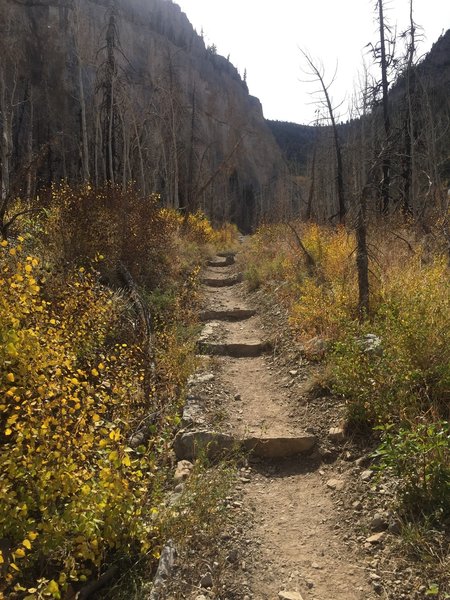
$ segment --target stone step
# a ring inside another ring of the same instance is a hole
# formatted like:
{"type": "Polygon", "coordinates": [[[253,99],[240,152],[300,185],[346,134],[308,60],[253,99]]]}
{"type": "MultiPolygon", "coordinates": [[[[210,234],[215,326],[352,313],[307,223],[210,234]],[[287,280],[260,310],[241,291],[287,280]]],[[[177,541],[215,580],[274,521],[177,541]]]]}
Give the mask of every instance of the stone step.
{"type": "Polygon", "coordinates": [[[226,256],[223,260],[219,260],[215,259],[207,261],[207,265],[210,267],[226,267],[234,264],[235,260],[234,256],[229,255],[231,256],[226,256]]]}
{"type": "Polygon", "coordinates": [[[243,281],[243,275],[240,273],[228,277],[222,278],[203,277],[201,281],[204,285],[211,287],[225,287],[234,285],[239,283],[243,281]]]}
{"type": "Polygon", "coordinates": [[[243,440],[242,445],[245,450],[249,451],[252,455],[263,458],[286,458],[310,451],[316,443],[316,436],[309,434],[298,435],[300,436],[278,437],[266,437],[262,438],[254,437],[243,440]]]}
{"type": "Polygon", "coordinates": [[[237,252],[233,251],[220,251],[215,254],[219,257],[227,258],[230,257],[235,258],[237,252]]]}
{"type": "Polygon", "coordinates": [[[178,460],[193,460],[200,456],[205,456],[210,459],[216,459],[235,451],[244,451],[261,458],[274,459],[288,458],[297,455],[310,452],[318,442],[315,436],[307,434],[285,437],[272,437],[259,438],[255,437],[240,439],[228,434],[206,430],[199,430],[185,431],[181,430],[176,436],[173,443],[173,448],[178,460]]]}
{"type": "Polygon", "coordinates": [[[245,320],[255,315],[257,310],[253,309],[231,308],[233,309],[205,310],[200,313],[200,320],[204,322],[212,320],[223,321],[234,321],[245,320]]]}
{"type": "Polygon", "coordinates": [[[199,341],[198,344],[198,350],[200,354],[220,356],[227,356],[235,358],[242,358],[257,357],[269,353],[272,349],[272,344],[268,341],[260,342],[238,343],[227,343],[199,341]]]}

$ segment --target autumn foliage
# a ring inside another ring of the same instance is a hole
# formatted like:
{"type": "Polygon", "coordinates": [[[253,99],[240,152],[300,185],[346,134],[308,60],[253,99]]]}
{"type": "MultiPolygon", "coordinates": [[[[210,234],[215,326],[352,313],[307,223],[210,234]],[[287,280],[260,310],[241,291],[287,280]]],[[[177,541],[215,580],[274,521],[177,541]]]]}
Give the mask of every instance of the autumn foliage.
{"type": "Polygon", "coordinates": [[[164,488],[169,444],[178,416],[183,387],[193,367],[195,312],[201,246],[213,241],[214,233],[204,215],[190,216],[186,224],[178,214],[159,208],[157,198],[141,199],[134,192],[105,189],[97,194],[87,186],[77,191],[65,186],[53,190],[47,211],[36,232],[36,223],[30,223],[23,236],[3,243],[0,249],[0,450],[0,597],[61,598],[101,573],[105,564],[138,556],[157,557],[160,543],[158,514],[164,488]],[[117,278],[117,265],[125,263],[150,311],[151,333],[143,331],[132,300],[117,278]],[[196,245],[188,256],[180,255],[180,235],[196,245]],[[146,423],[147,434],[139,445],[131,443],[132,437],[146,423]]]}

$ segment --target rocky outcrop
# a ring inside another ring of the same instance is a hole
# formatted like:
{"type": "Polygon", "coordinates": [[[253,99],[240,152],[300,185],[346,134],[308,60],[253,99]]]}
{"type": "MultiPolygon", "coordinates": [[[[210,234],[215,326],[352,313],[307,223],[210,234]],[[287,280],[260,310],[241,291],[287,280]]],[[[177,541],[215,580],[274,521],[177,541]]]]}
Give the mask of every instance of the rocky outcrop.
{"type": "Polygon", "coordinates": [[[167,0],[5,0],[0,9],[2,66],[2,94],[7,100],[2,109],[3,114],[11,113],[14,126],[9,187],[24,164],[33,164],[41,186],[63,178],[73,181],[91,180],[95,183],[110,179],[120,184],[133,179],[144,192],[159,192],[166,205],[194,210],[201,207],[216,218],[231,218],[246,230],[261,214],[270,212],[285,167],[279,149],[265,122],[259,100],[249,95],[247,87],[234,66],[205,45],[179,7],[167,0]],[[44,159],[34,163],[32,159],[47,143],[49,148],[44,159]]]}

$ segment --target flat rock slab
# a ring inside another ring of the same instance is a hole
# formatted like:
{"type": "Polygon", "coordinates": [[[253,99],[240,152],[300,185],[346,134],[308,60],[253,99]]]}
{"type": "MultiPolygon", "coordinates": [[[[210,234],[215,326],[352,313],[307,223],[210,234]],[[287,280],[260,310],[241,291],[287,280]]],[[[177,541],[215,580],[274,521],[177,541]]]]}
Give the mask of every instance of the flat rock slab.
{"type": "Polygon", "coordinates": [[[208,342],[201,340],[198,343],[198,349],[199,353],[203,354],[221,356],[227,356],[235,358],[242,358],[257,357],[270,352],[272,349],[272,345],[269,341],[261,342],[235,343],[222,343],[208,342]]]}
{"type": "Polygon", "coordinates": [[[237,284],[243,281],[243,274],[239,273],[228,277],[219,278],[207,277],[203,277],[201,281],[205,285],[211,287],[216,287],[216,288],[232,286],[237,284]]]}
{"type": "Polygon", "coordinates": [[[255,456],[262,458],[285,458],[308,452],[313,449],[317,441],[316,437],[308,434],[303,435],[288,437],[259,438],[255,437],[243,440],[242,444],[245,450],[249,451],[255,456]]]}
{"type": "Polygon", "coordinates": [[[218,257],[221,257],[226,258],[230,257],[234,258],[236,256],[236,252],[234,251],[220,251],[216,253],[218,257]]]}
{"type": "Polygon", "coordinates": [[[290,457],[310,451],[316,443],[316,437],[308,434],[284,438],[279,437],[269,438],[258,438],[254,437],[242,439],[223,433],[205,430],[194,430],[190,431],[180,431],[174,439],[173,448],[178,460],[193,460],[201,455],[205,456],[210,459],[220,458],[235,450],[243,450],[251,453],[255,456],[262,458],[270,458],[277,459],[290,457]]]}
{"type": "Polygon", "coordinates": [[[226,321],[243,320],[250,318],[256,314],[256,309],[230,308],[232,309],[205,310],[200,313],[200,320],[204,322],[212,320],[226,321]]]}
{"type": "Polygon", "coordinates": [[[209,260],[207,261],[207,265],[210,267],[226,267],[234,264],[235,263],[235,259],[234,255],[230,255],[218,260],[217,259],[209,260]]]}

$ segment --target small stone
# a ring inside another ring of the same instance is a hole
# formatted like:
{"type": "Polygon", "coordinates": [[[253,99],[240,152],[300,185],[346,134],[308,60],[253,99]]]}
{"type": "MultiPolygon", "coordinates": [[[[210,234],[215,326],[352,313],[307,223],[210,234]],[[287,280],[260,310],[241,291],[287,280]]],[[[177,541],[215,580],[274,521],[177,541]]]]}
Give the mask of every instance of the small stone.
{"type": "Polygon", "coordinates": [[[289,373],[292,377],[296,377],[298,374],[298,370],[290,370],[289,373]]]}
{"type": "Polygon", "coordinates": [[[308,589],[312,589],[313,588],[315,584],[313,580],[309,579],[306,579],[305,582],[308,589]]]}
{"type": "Polygon", "coordinates": [[[356,511],[360,511],[363,507],[362,503],[360,501],[357,501],[353,502],[352,506],[356,511]]]}
{"type": "Polygon", "coordinates": [[[361,473],[361,479],[364,481],[368,481],[372,478],[374,473],[373,472],[372,470],[366,470],[361,473]]]}
{"type": "Polygon", "coordinates": [[[371,531],[376,532],[380,532],[385,531],[388,527],[389,524],[387,520],[382,514],[378,513],[376,513],[373,517],[370,523],[370,527],[371,531]]]}
{"type": "Polygon", "coordinates": [[[322,568],[319,564],[314,562],[314,563],[311,564],[311,567],[314,569],[320,570],[322,568]]]}
{"type": "Polygon", "coordinates": [[[381,542],[384,538],[386,534],[384,533],[386,532],[378,532],[380,533],[376,533],[366,539],[366,543],[373,544],[377,544],[381,542]]]}
{"type": "Polygon", "coordinates": [[[328,436],[331,442],[341,442],[345,440],[345,433],[343,428],[341,427],[331,427],[328,436]]]}
{"type": "Polygon", "coordinates": [[[369,576],[370,580],[373,581],[377,581],[381,580],[381,578],[378,574],[374,573],[370,573],[369,576]]]}
{"type": "Polygon", "coordinates": [[[211,573],[205,573],[207,574],[203,575],[200,581],[200,586],[204,588],[211,588],[213,585],[213,581],[211,573]]]}
{"type": "Polygon", "coordinates": [[[398,520],[393,520],[389,523],[388,527],[388,531],[393,534],[396,535],[400,535],[401,531],[401,522],[398,520]]]}
{"type": "Polygon", "coordinates": [[[234,395],[234,400],[236,401],[240,401],[241,399],[241,394],[238,393],[234,395]]]}
{"type": "Polygon", "coordinates": [[[278,598],[281,600],[304,600],[302,595],[298,592],[286,591],[280,591],[278,594],[278,598]]]}
{"type": "Polygon", "coordinates": [[[177,463],[177,467],[175,472],[174,477],[175,482],[180,482],[186,480],[189,476],[193,468],[193,464],[187,460],[181,460],[177,463]]]}
{"type": "Polygon", "coordinates": [[[197,596],[196,596],[195,600],[208,600],[206,596],[202,594],[197,596]]]}
{"type": "Polygon", "coordinates": [[[227,561],[231,563],[235,563],[238,559],[238,550],[236,549],[232,549],[228,555],[227,557],[227,561]]]}
{"type": "Polygon", "coordinates": [[[326,483],[327,487],[333,490],[340,491],[344,488],[345,484],[345,482],[344,481],[340,479],[336,479],[332,478],[333,479],[329,479],[326,483]]]}

